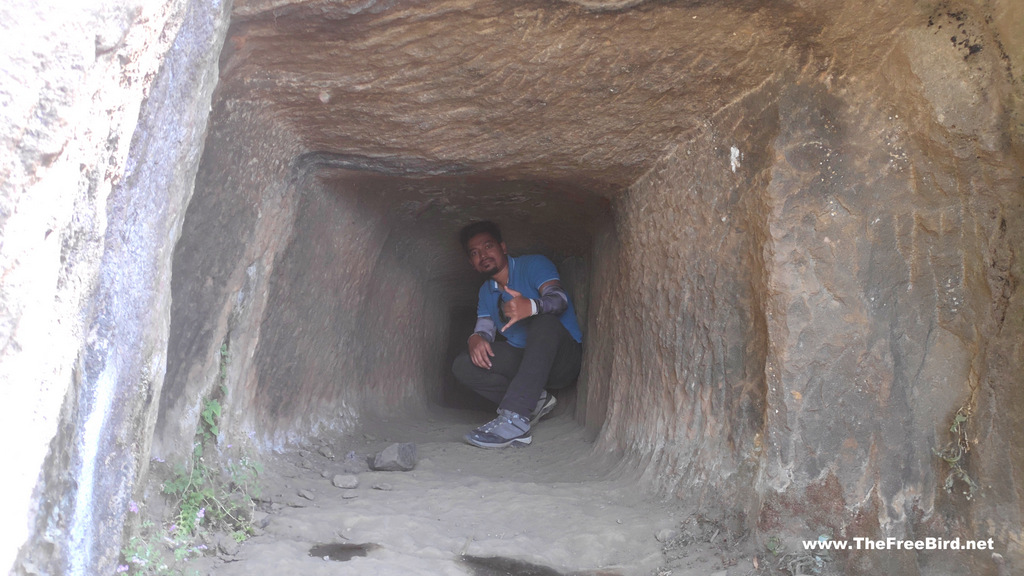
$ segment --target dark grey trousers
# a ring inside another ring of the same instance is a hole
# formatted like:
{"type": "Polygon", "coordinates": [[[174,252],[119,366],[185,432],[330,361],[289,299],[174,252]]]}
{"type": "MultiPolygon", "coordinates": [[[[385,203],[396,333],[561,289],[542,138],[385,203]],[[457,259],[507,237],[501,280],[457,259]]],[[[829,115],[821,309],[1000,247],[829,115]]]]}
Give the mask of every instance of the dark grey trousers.
{"type": "Polygon", "coordinates": [[[528,327],[527,346],[522,349],[514,347],[504,341],[492,343],[491,347],[495,355],[491,358],[492,365],[490,369],[481,368],[473,364],[467,351],[462,352],[454,361],[452,369],[457,380],[466,387],[499,405],[500,409],[510,410],[528,418],[545,388],[554,389],[565,387],[573,383],[579,374],[582,357],[582,345],[575,341],[556,316],[548,314],[542,314],[520,321],[528,327]]]}

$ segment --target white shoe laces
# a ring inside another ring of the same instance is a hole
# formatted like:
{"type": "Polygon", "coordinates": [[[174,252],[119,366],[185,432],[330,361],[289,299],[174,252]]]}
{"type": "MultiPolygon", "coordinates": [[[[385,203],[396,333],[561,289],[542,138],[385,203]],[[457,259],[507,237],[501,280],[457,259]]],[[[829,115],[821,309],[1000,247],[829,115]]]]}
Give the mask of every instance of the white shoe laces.
{"type": "MultiPolygon", "coordinates": [[[[479,430],[484,433],[490,433],[501,425],[506,422],[516,428],[522,430],[522,428],[514,423],[510,414],[516,414],[508,411],[503,411],[499,416],[480,427],[479,430]]],[[[520,419],[528,424],[529,423],[521,418],[520,419]]]]}

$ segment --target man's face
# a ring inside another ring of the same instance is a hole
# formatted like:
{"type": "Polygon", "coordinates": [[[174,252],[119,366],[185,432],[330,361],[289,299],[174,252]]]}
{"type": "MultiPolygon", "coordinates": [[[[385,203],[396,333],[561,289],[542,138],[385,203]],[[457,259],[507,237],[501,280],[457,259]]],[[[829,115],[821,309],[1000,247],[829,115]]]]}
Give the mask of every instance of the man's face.
{"type": "Polygon", "coordinates": [[[492,276],[507,266],[507,250],[504,242],[498,243],[489,233],[481,233],[471,238],[467,245],[467,249],[470,261],[475,270],[485,275],[492,276]]]}

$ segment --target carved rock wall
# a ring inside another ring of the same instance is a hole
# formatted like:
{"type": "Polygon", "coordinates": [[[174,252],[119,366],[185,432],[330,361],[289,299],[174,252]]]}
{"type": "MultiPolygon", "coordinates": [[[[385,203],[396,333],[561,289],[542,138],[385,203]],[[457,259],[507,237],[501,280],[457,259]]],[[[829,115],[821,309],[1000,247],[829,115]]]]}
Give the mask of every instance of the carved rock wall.
{"type": "MultiPolygon", "coordinates": [[[[757,510],[753,495],[765,415],[765,360],[768,336],[763,313],[763,195],[769,158],[764,152],[772,121],[764,110],[756,119],[725,133],[708,127],[655,165],[615,204],[617,232],[613,251],[602,246],[591,324],[600,327],[587,344],[587,425],[601,425],[601,444],[624,454],[627,468],[641,464],[644,479],[660,489],[697,502],[730,502],[722,514],[742,521],[757,510]],[[605,414],[594,423],[590,408],[603,405],[605,414]]],[[[760,95],[750,101],[766,102],[760,95]]]]}
{"type": "MultiPolygon", "coordinates": [[[[1008,102],[1007,54],[978,55],[999,42],[979,25],[977,13],[945,8],[861,53],[814,61],[715,116],[702,130],[637,181],[616,204],[617,234],[603,241],[594,311],[597,323],[615,328],[589,343],[587,417],[601,423],[602,444],[627,454],[623,469],[638,465],[654,485],[698,501],[729,502],[734,508],[716,511],[751,523],[759,533],[800,535],[994,538],[1019,563],[1021,501],[1009,479],[1022,466],[1020,450],[1007,441],[1019,418],[1001,407],[1017,401],[1020,389],[1006,367],[1019,361],[1020,321],[1016,247],[1021,242],[1007,223],[1021,216],[1020,146],[1013,144],[1019,121],[1008,102]],[[958,408],[969,415],[962,468],[978,485],[971,489],[936,453],[956,438],[950,431],[958,408]]],[[[946,574],[952,571],[992,573],[997,569],[984,552],[940,559],[904,553],[841,556],[844,573],[946,574]]],[[[824,29],[858,26],[855,18],[824,25],[824,29]]]]}
{"type": "Polygon", "coordinates": [[[181,239],[176,245],[171,281],[172,303],[167,375],[161,393],[153,450],[154,456],[171,461],[189,452],[204,398],[224,398],[220,386],[228,381],[243,383],[232,387],[225,404],[239,409],[226,411],[225,424],[247,408],[252,384],[246,384],[262,315],[267,305],[269,280],[277,257],[291,237],[301,172],[291,164],[302,150],[294,134],[285,127],[264,123],[265,109],[255,106],[230,107],[219,103],[218,114],[214,114],[192,200],[184,217],[181,239]]]}
{"type": "MultiPolygon", "coordinates": [[[[980,526],[970,513],[942,517],[941,508],[971,507],[958,481],[950,496],[941,489],[950,470],[934,453],[948,442],[954,414],[961,406],[970,413],[973,439],[1004,417],[982,411],[986,390],[1003,395],[1012,389],[1007,375],[988,363],[989,346],[998,344],[1004,295],[990,291],[992,268],[1002,266],[990,255],[1004,253],[1015,242],[1000,233],[1001,219],[1020,210],[1014,199],[1019,190],[1014,159],[1004,151],[984,151],[985,144],[933,129],[922,110],[890,97],[884,79],[905,76],[903,54],[884,60],[875,83],[855,91],[862,99],[855,104],[811,83],[786,88],[780,98],[780,133],[773,146],[781,153],[769,189],[768,322],[771,348],[767,367],[769,398],[762,522],[771,525],[798,504],[785,494],[802,493],[821,509],[807,520],[808,529],[833,532],[877,530],[877,534],[960,535],[980,531],[1008,544],[1019,540],[1015,520],[980,526]],[[972,149],[961,157],[948,151],[950,144],[972,149]]],[[[915,566],[913,554],[850,558],[852,569],[906,572],[949,567],[915,566]]],[[[967,464],[1008,457],[1015,450],[996,441],[989,452],[964,458],[967,464]]],[[[1013,516],[1020,516],[1020,500],[995,486],[984,489],[992,499],[1009,498],[1013,516]]]]}
{"type": "MultiPolygon", "coordinates": [[[[890,46],[879,45],[874,70],[845,76],[817,75],[784,87],[779,96],[779,133],[772,145],[777,157],[767,192],[769,242],[766,247],[769,347],[767,369],[768,398],[760,528],[790,527],[797,516],[809,533],[985,537],[1006,543],[1006,551],[1019,563],[1021,500],[1006,483],[1007,472],[1022,467],[1020,450],[1006,443],[1003,434],[1018,425],[1015,417],[995,407],[1019,394],[1000,357],[1013,322],[1014,273],[1006,274],[1020,241],[1003,226],[1004,218],[1017,219],[1021,209],[1020,148],[1013,143],[1015,118],[1003,95],[1010,79],[998,41],[981,23],[982,13],[944,8],[898,33],[890,46]],[[979,484],[974,492],[955,476],[946,491],[952,469],[934,453],[951,441],[955,413],[961,408],[970,416],[963,467],[979,484]],[[1004,467],[994,477],[982,472],[999,461],[1004,467]],[[997,516],[991,507],[996,501],[1006,506],[997,516]]],[[[992,571],[985,552],[940,559],[912,554],[852,555],[844,561],[849,572],[947,573],[992,571]]]]}

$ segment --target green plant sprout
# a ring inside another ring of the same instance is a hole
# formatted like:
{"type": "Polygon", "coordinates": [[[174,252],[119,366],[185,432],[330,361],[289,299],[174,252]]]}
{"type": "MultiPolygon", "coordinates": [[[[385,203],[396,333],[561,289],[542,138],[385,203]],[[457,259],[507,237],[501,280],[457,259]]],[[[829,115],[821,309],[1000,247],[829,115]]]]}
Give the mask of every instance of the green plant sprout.
{"type": "Polygon", "coordinates": [[[966,428],[971,414],[969,408],[962,406],[955,414],[949,430],[955,436],[943,449],[933,452],[948,464],[950,468],[944,483],[944,489],[951,495],[957,479],[967,485],[968,490],[964,493],[969,501],[973,497],[978,486],[969,475],[963,465],[963,457],[969,452],[970,448],[966,428]]]}
{"type": "Polygon", "coordinates": [[[201,416],[200,431],[204,442],[216,438],[219,434],[219,428],[218,423],[220,419],[222,408],[220,402],[215,399],[205,399],[203,402],[203,408],[201,412],[201,416]]]}
{"type": "Polygon", "coordinates": [[[226,383],[228,372],[228,365],[229,359],[228,344],[226,340],[222,345],[219,352],[220,356],[219,369],[219,380],[222,391],[226,396],[227,391],[226,387],[226,383]]]}

